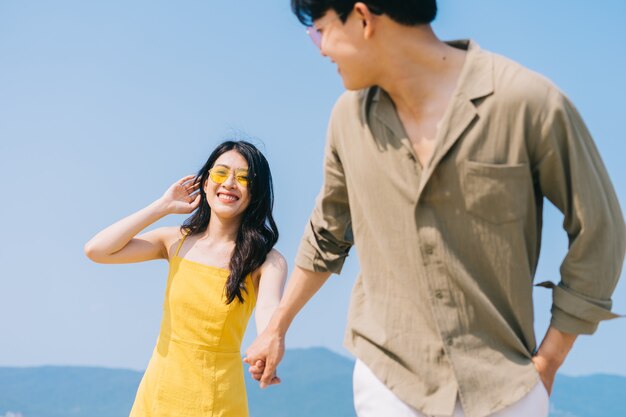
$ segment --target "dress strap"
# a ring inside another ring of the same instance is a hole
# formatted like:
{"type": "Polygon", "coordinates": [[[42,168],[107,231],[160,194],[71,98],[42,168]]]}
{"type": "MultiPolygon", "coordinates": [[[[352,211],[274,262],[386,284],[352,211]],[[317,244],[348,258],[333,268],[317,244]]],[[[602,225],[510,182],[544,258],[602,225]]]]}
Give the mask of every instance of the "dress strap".
{"type": "Polygon", "coordinates": [[[180,249],[185,240],[188,234],[184,233],[182,238],[179,243],[175,253],[175,256],[178,256],[180,249]]]}

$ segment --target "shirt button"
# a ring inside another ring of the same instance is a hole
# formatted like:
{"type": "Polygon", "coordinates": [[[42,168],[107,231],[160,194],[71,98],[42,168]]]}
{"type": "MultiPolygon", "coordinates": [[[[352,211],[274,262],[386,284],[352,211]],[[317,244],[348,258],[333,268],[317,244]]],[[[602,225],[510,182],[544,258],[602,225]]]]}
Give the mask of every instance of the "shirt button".
{"type": "Polygon", "coordinates": [[[438,299],[442,299],[443,297],[443,291],[439,290],[436,290],[435,293],[435,297],[438,299]]]}
{"type": "Polygon", "coordinates": [[[428,255],[432,255],[434,252],[434,246],[432,245],[426,245],[424,248],[425,253],[428,255]]]}
{"type": "Polygon", "coordinates": [[[454,343],[453,339],[452,338],[448,338],[446,341],[446,343],[448,346],[452,346],[454,343]]]}

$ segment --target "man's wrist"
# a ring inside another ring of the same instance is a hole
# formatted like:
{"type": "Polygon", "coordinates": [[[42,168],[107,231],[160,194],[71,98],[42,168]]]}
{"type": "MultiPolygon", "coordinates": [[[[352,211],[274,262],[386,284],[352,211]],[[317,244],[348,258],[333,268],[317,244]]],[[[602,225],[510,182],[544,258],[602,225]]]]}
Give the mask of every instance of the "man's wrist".
{"type": "Polygon", "coordinates": [[[268,324],[267,329],[271,332],[276,336],[284,340],[284,338],[292,320],[287,313],[287,310],[283,307],[278,307],[274,313],[269,323],[268,324]]]}
{"type": "Polygon", "coordinates": [[[539,357],[544,361],[546,366],[557,369],[562,365],[573,345],[577,335],[562,332],[553,327],[550,327],[539,349],[535,355],[539,357]]]}
{"type": "Polygon", "coordinates": [[[540,351],[538,351],[535,356],[534,362],[538,365],[545,370],[551,370],[555,372],[559,369],[564,362],[565,358],[559,356],[543,353],[540,351]]]}

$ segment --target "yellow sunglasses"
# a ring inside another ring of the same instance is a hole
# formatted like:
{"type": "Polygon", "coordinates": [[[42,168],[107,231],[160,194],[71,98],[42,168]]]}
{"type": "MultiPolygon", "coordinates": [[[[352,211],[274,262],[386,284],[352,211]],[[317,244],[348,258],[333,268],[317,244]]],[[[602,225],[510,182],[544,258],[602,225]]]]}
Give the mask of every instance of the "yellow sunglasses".
{"type": "MultiPolygon", "coordinates": [[[[221,166],[217,166],[219,167],[214,167],[209,170],[209,176],[212,181],[218,184],[223,184],[231,176],[232,170],[229,168],[221,166]]],[[[248,173],[248,169],[234,169],[234,175],[236,180],[241,186],[247,187],[249,183],[248,173]]]]}

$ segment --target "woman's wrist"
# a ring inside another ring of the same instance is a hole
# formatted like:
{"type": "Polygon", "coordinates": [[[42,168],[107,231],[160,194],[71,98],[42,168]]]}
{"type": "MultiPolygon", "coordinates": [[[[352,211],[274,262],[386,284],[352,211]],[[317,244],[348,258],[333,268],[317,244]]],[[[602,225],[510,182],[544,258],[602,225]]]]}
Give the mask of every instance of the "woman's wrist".
{"type": "Polygon", "coordinates": [[[166,201],[162,198],[160,198],[151,203],[148,207],[152,213],[160,218],[161,218],[173,213],[171,205],[166,201]]]}

